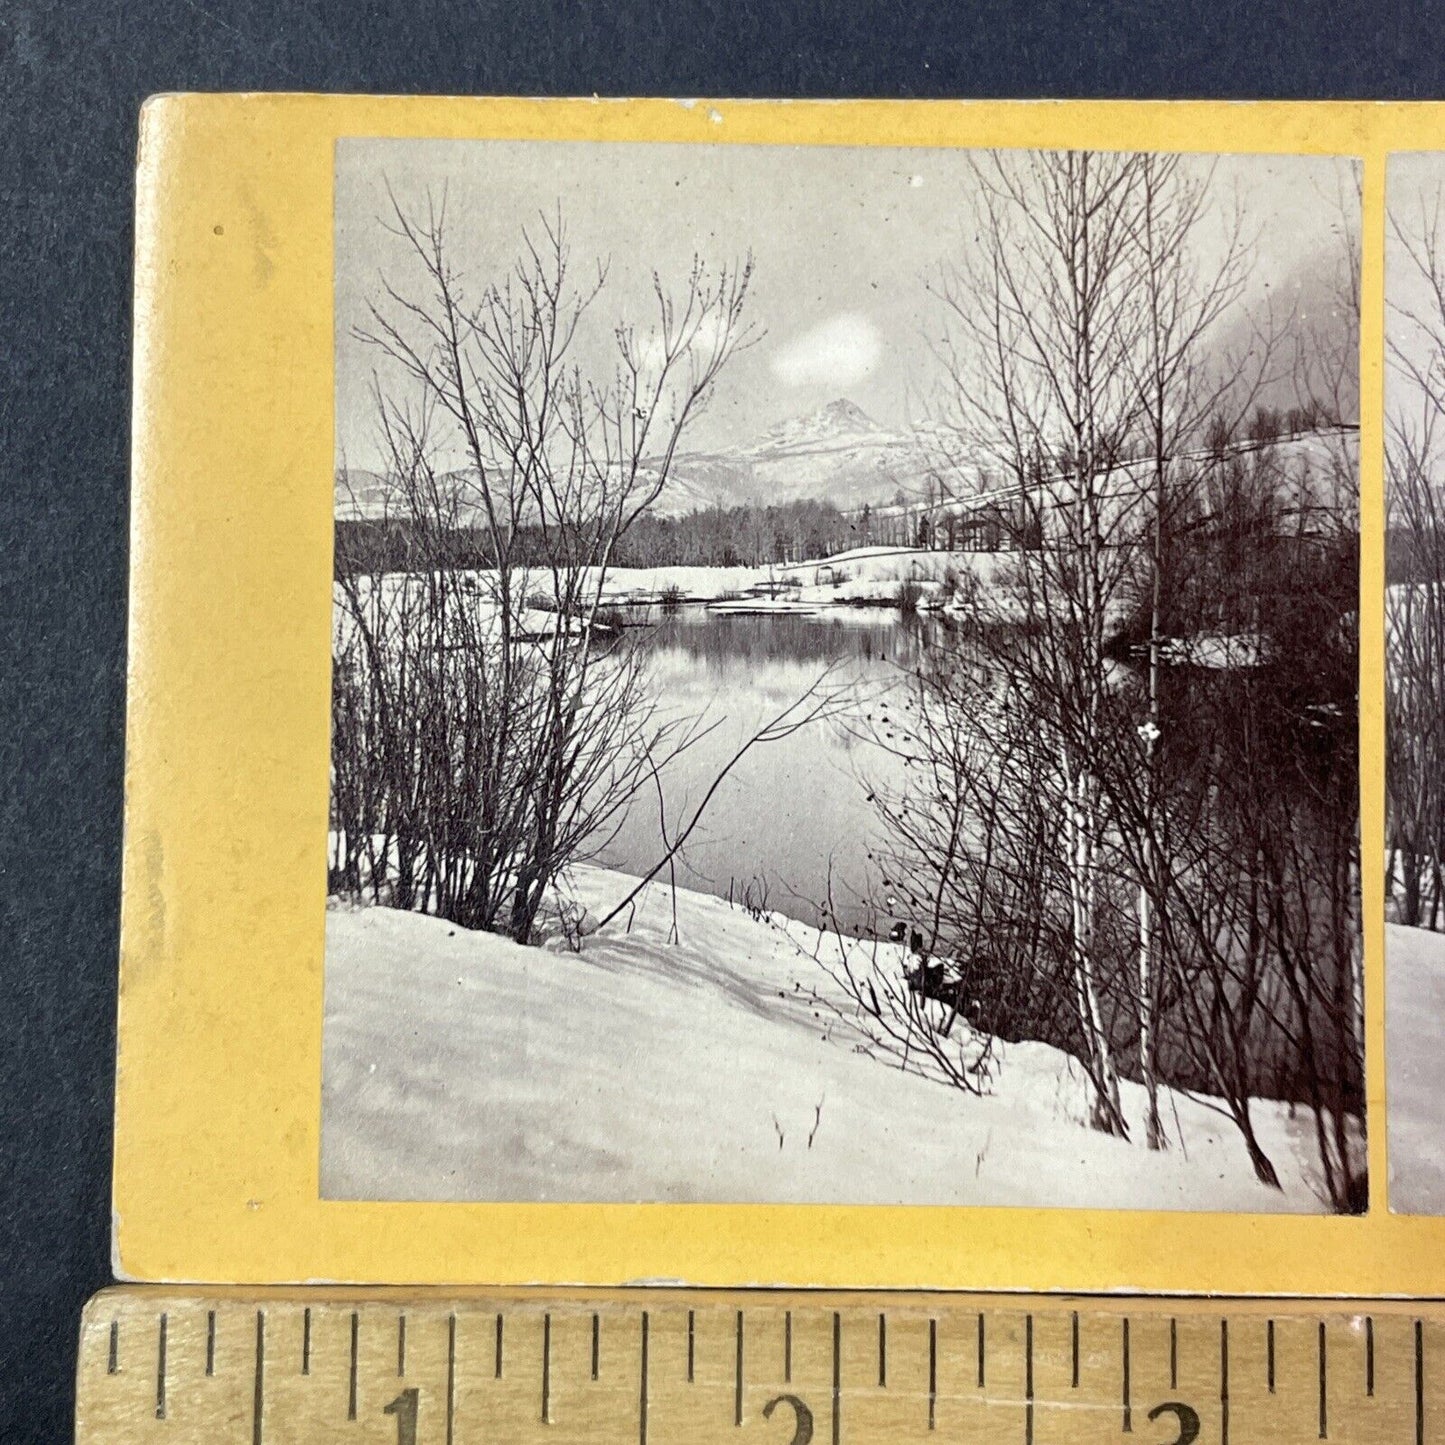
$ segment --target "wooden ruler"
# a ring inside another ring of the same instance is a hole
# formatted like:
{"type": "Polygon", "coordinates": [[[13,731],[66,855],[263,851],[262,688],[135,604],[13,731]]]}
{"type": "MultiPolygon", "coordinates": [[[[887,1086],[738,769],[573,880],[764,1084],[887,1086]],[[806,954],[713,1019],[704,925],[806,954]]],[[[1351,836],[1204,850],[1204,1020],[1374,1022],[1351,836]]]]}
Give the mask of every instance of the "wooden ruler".
{"type": "Polygon", "coordinates": [[[84,1314],[78,1374],[78,1445],[196,1441],[216,1445],[314,1445],[334,1441],[405,1445],[494,1445],[498,1442],[575,1441],[603,1445],[686,1445],[747,1439],[784,1445],[895,1445],[904,1441],[1026,1445],[1129,1441],[1158,1445],[1262,1445],[1324,1440],[1401,1445],[1445,1442],[1445,1304],[1413,1302],[1270,1301],[684,1291],[519,1291],[451,1295],[340,1289],[241,1294],[121,1287],[97,1295],[84,1314]]]}

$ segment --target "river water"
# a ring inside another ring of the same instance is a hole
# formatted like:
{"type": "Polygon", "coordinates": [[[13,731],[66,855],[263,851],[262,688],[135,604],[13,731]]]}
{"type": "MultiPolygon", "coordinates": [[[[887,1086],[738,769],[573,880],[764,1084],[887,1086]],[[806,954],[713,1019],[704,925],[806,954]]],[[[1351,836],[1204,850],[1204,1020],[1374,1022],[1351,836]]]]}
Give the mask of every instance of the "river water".
{"type": "MultiPolygon", "coordinates": [[[[870,784],[896,782],[898,766],[882,748],[860,733],[858,724],[886,693],[899,687],[939,624],[880,608],[832,607],[810,616],[769,613],[733,615],[688,605],[671,614],[651,613],[634,635],[648,650],[651,683],[669,714],[717,721],[716,729],[671,765],[663,785],[669,831],[687,817],[738,746],[826,675],[825,687],[846,694],[844,713],[810,723],[786,739],[754,745],[713,796],[678,865],[678,885],[724,897],[752,897],[776,912],[818,924],[831,889],[834,914],[848,931],[865,931],[870,852],[878,827],[867,797],[870,784]]],[[[601,861],[631,873],[644,874],[662,854],[656,796],[640,797],[601,861]]]]}

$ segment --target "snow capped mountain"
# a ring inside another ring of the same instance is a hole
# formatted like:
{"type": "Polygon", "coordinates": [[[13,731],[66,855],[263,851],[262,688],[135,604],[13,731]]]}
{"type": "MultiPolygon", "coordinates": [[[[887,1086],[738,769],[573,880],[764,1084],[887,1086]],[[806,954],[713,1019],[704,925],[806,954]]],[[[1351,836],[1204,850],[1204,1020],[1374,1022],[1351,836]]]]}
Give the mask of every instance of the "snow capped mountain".
{"type": "Polygon", "coordinates": [[[900,487],[906,494],[917,489],[926,471],[926,451],[916,435],[887,430],[851,401],[841,397],[807,415],[778,422],[752,442],[708,453],[692,452],[679,455],[657,510],[675,515],[703,507],[822,499],[845,509],[891,501],[900,487]]]}
{"type": "MultiPolygon", "coordinates": [[[[828,501],[843,509],[890,503],[900,489],[911,495],[920,489],[928,468],[927,448],[919,435],[888,430],[851,401],[840,397],[809,414],[778,422],[752,441],[711,452],[684,452],[675,457],[670,478],[653,510],[659,515],[676,516],[716,506],[725,508],[751,502],[766,504],[802,500],[828,501]]],[[[354,469],[336,473],[336,518],[343,520],[378,519],[386,513],[386,487],[380,475],[354,469]]]]}
{"type": "Polygon", "coordinates": [[[780,453],[826,449],[831,450],[859,445],[874,445],[893,438],[886,431],[853,402],[840,397],[806,416],[784,420],[770,428],[747,450],[754,455],[775,455],[780,453]]]}
{"type": "Polygon", "coordinates": [[[334,516],[339,521],[378,520],[387,514],[388,487],[385,479],[380,473],[354,468],[337,468],[334,480],[334,516]]]}

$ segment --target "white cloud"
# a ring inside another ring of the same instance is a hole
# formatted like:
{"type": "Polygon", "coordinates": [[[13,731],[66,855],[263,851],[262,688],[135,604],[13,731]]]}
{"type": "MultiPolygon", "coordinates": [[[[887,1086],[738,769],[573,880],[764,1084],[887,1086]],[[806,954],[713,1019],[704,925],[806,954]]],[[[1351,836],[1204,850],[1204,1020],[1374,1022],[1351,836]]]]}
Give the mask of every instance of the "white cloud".
{"type": "Polygon", "coordinates": [[[780,346],[774,353],[770,363],[773,375],[783,386],[796,387],[813,384],[844,388],[862,380],[874,370],[882,354],[883,344],[880,332],[867,317],[857,313],[842,313],[830,318],[780,346]]]}

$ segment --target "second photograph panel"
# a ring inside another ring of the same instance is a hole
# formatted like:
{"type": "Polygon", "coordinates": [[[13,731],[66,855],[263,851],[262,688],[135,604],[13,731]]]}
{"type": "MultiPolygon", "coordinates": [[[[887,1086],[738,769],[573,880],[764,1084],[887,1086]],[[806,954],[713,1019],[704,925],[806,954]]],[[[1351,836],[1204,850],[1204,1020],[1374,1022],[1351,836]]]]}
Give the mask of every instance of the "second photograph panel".
{"type": "Polygon", "coordinates": [[[1439,1031],[1445,1012],[1445,597],[1445,456],[1445,160],[1445,154],[1422,153],[1391,157],[1387,175],[1386,297],[1386,765],[1387,799],[1386,878],[1386,1045],[1390,1208],[1408,1214],[1445,1214],[1445,1055],[1439,1031]]]}

